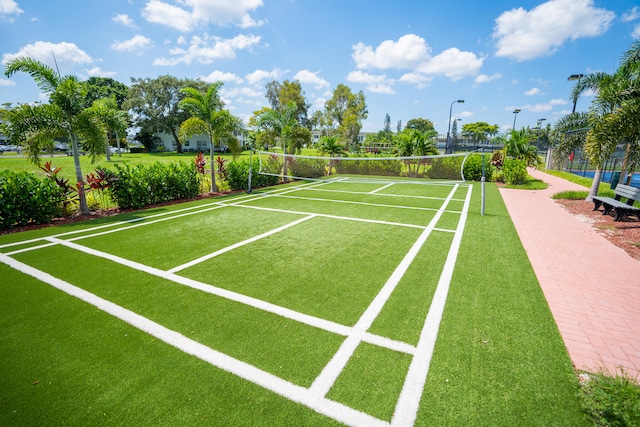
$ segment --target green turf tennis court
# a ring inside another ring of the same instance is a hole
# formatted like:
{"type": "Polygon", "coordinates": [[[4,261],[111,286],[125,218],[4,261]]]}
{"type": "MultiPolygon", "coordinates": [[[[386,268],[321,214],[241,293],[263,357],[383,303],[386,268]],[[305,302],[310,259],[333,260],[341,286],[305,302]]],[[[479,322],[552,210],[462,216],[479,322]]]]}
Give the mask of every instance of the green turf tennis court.
{"type": "Polygon", "coordinates": [[[482,420],[537,425],[545,419],[565,426],[582,419],[573,394],[570,363],[538,285],[494,186],[489,186],[487,198],[488,215],[480,216],[479,186],[462,182],[354,179],[342,177],[323,181],[302,182],[225,197],[142,211],[86,223],[0,236],[0,273],[3,277],[0,321],[3,367],[0,424],[39,424],[54,421],[67,424],[347,425],[362,426],[451,425],[482,420]]]}

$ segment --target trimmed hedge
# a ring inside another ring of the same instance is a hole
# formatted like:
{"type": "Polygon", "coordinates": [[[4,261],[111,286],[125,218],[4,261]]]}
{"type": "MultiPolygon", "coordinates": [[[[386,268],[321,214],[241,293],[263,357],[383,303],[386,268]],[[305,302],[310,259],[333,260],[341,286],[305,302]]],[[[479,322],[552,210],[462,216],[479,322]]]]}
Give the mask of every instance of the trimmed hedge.
{"type": "MultiPolygon", "coordinates": [[[[482,175],[482,162],[483,164],[482,154],[472,154],[468,156],[463,168],[464,180],[481,181],[482,175]]],[[[484,164],[485,174],[485,180],[488,182],[493,181],[493,176],[496,168],[490,162],[491,158],[491,154],[485,154],[484,164]]]]}
{"type": "Polygon", "coordinates": [[[140,208],[144,206],[180,199],[195,198],[199,193],[200,184],[197,170],[194,163],[177,162],[165,164],[156,162],[146,166],[139,164],[132,167],[127,164],[115,164],[117,180],[113,181],[109,189],[111,196],[120,208],[140,208]]]}
{"type": "MultiPolygon", "coordinates": [[[[248,160],[244,160],[240,162],[233,161],[226,165],[228,182],[231,190],[246,190],[248,187],[248,179],[250,163],[248,160]]],[[[258,159],[253,159],[252,184],[252,188],[263,187],[275,185],[279,182],[279,176],[263,175],[258,173],[260,165],[258,159]]]]}
{"type": "Polygon", "coordinates": [[[53,218],[62,214],[63,191],[52,180],[44,180],[29,172],[15,172],[8,170],[0,171],[0,228],[7,229],[17,225],[37,224],[50,223],[53,218]]]}

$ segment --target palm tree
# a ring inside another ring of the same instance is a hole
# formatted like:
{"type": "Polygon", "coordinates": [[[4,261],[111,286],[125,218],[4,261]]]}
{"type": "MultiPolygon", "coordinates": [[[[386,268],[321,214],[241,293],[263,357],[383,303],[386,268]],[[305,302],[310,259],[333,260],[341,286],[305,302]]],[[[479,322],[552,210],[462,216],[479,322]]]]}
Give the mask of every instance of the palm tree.
{"type": "Polygon", "coordinates": [[[295,140],[300,133],[307,129],[299,123],[299,117],[297,113],[297,107],[295,103],[291,101],[277,110],[271,109],[264,112],[258,117],[257,124],[259,128],[267,130],[273,133],[276,137],[280,139],[284,155],[283,178],[286,183],[287,179],[287,159],[288,149],[294,148],[295,140]]]}
{"type": "Polygon", "coordinates": [[[591,130],[587,135],[585,146],[585,152],[596,169],[592,185],[586,200],[590,202],[597,193],[602,177],[602,168],[607,159],[612,155],[621,139],[622,135],[614,131],[614,123],[619,114],[624,101],[628,101],[633,88],[628,71],[621,66],[614,74],[610,74],[602,72],[592,73],[578,80],[572,92],[574,101],[583,93],[588,90],[595,91],[597,95],[590,108],[589,119],[591,130]]]}
{"type": "Polygon", "coordinates": [[[179,130],[180,139],[184,140],[196,135],[207,135],[210,149],[211,177],[211,192],[217,192],[217,187],[215,177],[214,150],[215,146],[215,141],[224,136],[229,136],[232,131],[239,128],[241,124],[239,119],[230,114],[228,110],[223,110],[224,104],[220,97],[218,92],[223,83],[217,82],[208,87],[204,94],[197,89],[192,87],[183,88],[181,92],[187,96],[180,101],[180,107],[190,112],[191,116],[180,125],[179,130]]]}
{"type": "MultiPolygon", "coordinates": [[[[333,136],[325,136],[321,137],[317,148],[321,154],[328,154],[331,158],[340,157],[346,152],[346,147],[340,143],[338,141],[337,137],[333,136]]],[[[335,165],[336,160],[331,159],[329,163],[328,175],[331,175],[333,169],[335,165]]]]}
{"type": "Polygon", "coordinates": [[[109,138],[111,132],[115,132],[118,152],[121,155],[118,134],[125,132],[128,124],[127,113],[117,107],[117,103],[115,97],[113,96],[109,98],[103,98],[95,100],[90,108],[99,119],[103,123],[107,129],[107,139],[105,143],[106,160],[110,161],[110,151],[109,138]]]}
{"type": "Polygon", "coordinates": [[[505,143],[505,151],[506,157],[510,157],[515,159],[524,161],[527,166],[533,167],[537,167],[540,165],[541,161],[538,155],[538,150],[536,146],[530,143],[530,128],[524,128],[520,130],[511,130],[511,137],[505,143]]]}
{"type": "Polygon", "coordinates": [[[104,128],[93,112],[85,107],[85,86],[73,75],[62,76],[43,62],[27,57],[18,57],[8,62],[5,68],[5,76],[10,77],[17,72],[24,72],[31,75],[40,89],[49,95],[49,104],[21,105],[7,112],[9,135],[14,142],[27,146],[27,155],[32,162],[38,164],[40,160],[39,152],[55,137],[66,136],[71,140],[80,206],[80,213],[87,216],[90,212],[86,200],[83,176],[80,164],[79,145],[82,139],[84,149],[94,156],[100,154],[104,148],[103,142],[105,133],[104,128]]]}

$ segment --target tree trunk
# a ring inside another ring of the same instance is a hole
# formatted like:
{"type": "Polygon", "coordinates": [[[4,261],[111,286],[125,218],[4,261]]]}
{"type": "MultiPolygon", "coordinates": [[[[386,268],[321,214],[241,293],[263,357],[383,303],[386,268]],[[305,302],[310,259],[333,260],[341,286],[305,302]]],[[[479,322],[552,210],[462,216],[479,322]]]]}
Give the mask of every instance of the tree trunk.
{"type": "Polygon", "coordinates": [[[171,133],[176,143],[177,151],[177,153],[183,153],[183,149],[178,136],[176,132],[176,129],[172,128],[171,129],[171,133]]]}
{"type": "Polygon", "coordinates": [[[209,140],[210,144],[209,143],[210,149],[210,153],[211,175],[211,192],[217,192],[217,189],[215,175],[216,175],[215,171],[214,150],[213,142],[215,138],[211,136],[209,137],[210,141],[209,140]]]}
{"type": "Polygon", "coordinates": [[[78,184],[79,203],[80,213],[83,215],[89,215],[90,211],[87,204],[85,191],[84,186],[84,177],[82,173],[80,163],[78,142],[75,133],[71,132],[72,150],[76,175],[76,179],[78,184]]]}
{"type": "Polygon", "coordinates": [[[105,142],[105,148],[106,160],[110,162],[111,160],[111,156],[109,140],[110,133],[111,132],[107,131],[107,138],[105,142]]]}
{"type": "Polygon", "coordinates": [[[116,132],[115,130],[116,144],[118,151],[118,156],[121,157],[122,155],[121,149],[120,142],[118,134],[117,130],[116,132]]]}
{"type": "Polygon", "coordinates": [[[588,203],[589,202],[593,201],[593,197],[597,196],[599,186],[602,179],[602,169],[599,167],[597,167],[594,176],[591,188],[589,192],[589,193],[585,199],[588,203]]]}

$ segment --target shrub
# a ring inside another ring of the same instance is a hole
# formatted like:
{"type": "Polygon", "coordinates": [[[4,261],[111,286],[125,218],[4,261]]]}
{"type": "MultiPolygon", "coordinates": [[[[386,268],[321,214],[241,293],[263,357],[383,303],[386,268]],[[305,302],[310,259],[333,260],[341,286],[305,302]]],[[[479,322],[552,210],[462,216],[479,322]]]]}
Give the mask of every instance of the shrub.
{"type": "Polygon", "coordinates": [[[519,160],[511,159],[507,158],[504,163],[503,171],[504,175],[504,180],[505,184],[510,185],[517,185],[524,184],[527,180],[528,176],[526,168],[526,164],[524,160],[519,160]]]}
{"type": "Polygon", "coordinates": [[[633,381],[629,376],[624,374],[611,376],[603,374],[581,374],[582,381],[580,394],[583,410],[591,416],[596,425],[603,426],[640,426],[640,386],[633,381]]]}
{"type": "Polygon", "coordinates": [[[110,192],[116,203],[122,208],[136,208],[177,199],[192,198],[198,195],[200,183],[195,165],[182,162],[165,164],[158,162],[146,166],[139,164],[132,167],[127,164],[114,164],[117,170],[116,175],[117,179],[111,185],[110,192]]]}
{"type": "Polygon", "coordinates": [[[454,156],[452,157],[445,157],[433,159],[431,167],[427,172],[427,176],[432,179],[438,179],[461,180],[461,174],[460,174],[463,157],[459,156],[454,156]]]}
{"type": "Polygon", "coordinates": [[[63,200],[62,190],[51,180],[41,180],[31,173],[27,172],[15,172],[8,170],[0,171],[0,227],[4,229],[11,228],[15,225],[26,225],[30,223],[39,224],[50,223],[52,219],[62,213],[61,207],[63,200]]]}
{"type": "Polygon", "coordinates": [[[357,174],[366,175],[389,176],[401,176],[403,164],[396,160],[375,160],[373,157],[371,161],[365,160],[360,160],[340,159],[335,162],[336,174],[357,174]]]}
{"type": "Polygon", "coordinates": [[[288,164],[290,174],[295,177],[308,178],[318,178],[326,175],[326,164],[324,159],[292,158],[288,164]]]}
{"type": "MultiPolygon", "coordinates": [[[[468,156],[464,164],[463,171],[465,180],[480,181],[482,177],[483,159],[481,154],[473,154],[468,156]]],[[[493,180],[493,176],[496,168],[490,163],[491,160],[490,155],[485,155],[484,161],[485,177],[485,181],[489,182],[493,180]]]]}
{"type": "MultiPolygon", "coordinates": [[[[231,190],[244,190],[248,188],[248,178],[250,163],[247,159],[239,162],[236,161],[228,163],[227,168],[228,182],[231,190]]],[[[263,175],[258,173],[259,167],[259,160],[254,158],[253,162],[252,183],[252,188],[276,185],[279,181],[279,176],[263,175]]]]}

